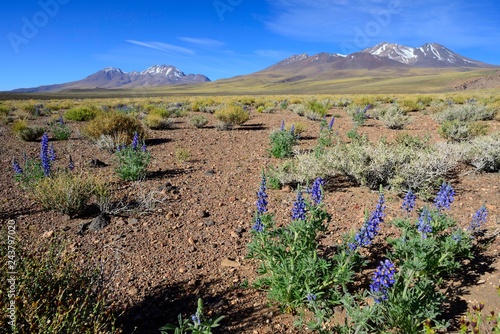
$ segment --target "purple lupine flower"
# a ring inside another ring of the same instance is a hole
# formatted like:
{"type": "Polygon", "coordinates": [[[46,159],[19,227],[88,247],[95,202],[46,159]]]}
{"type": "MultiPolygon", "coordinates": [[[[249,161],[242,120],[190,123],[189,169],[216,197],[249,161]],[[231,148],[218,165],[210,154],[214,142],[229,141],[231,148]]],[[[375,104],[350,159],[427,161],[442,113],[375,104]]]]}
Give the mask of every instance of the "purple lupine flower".
{"type": "Polygon", "coordinates": [[[134,135],[131,146],[133,150],[136,150],[138,146],[139,136],[138,138],[138,133],[136,132],[134,132],[134,135]]]}
{"type": "Polygon", "coordinates": [[[285,124],[284,120],[282,120],[280,128],[280,131],[284,131],[285,129],[285,124]]]}
{"type": "Polygon", "coordinates": [[[49,148],[49,159],[51,162],[56,160],[56,154],[52,143],[49,148]]]}
{"type": "Polygon", "coordinates": [[[191,316],[193,317],[191,317],[194,324],[196,325],[200,325],[201,322],[198,312],[194,315],[191,316]]]}
{"type": "Polygon", "coordinates": [[[417,229],[419,233],[420,231],[422,238],[426,239],[425,238],[427,237],[427,233],[432,233],[432,227],[431,222],[432,218],[430,213],[427,208],[424,208],[421,213],[419,219],[418,217],[417,229]]]}
{"type": "Polygon", "coordinates": [[[459,243],[462,239],[462,237],[459,231],[457,230],[452,236],[452,240],[453,240],[457,243],[459,243]]]}
{"type": "Polygon", "coordinates": [[[394,285],[395,281],[394,277],[396,270],[393,263],[388,259],[384,260],[386,261],[381,261],[375,272],[372,277],[372,282],[370,285],[370,290],[374,296],[373,297],[376,303],[380,303],[382,301],[387,300],[388,296],[388,290],[394,285]]]}
{"type": "Polygon", "coordinates": [[[290,132],[292,135],[293,137],[295,130],[295,128],[294,123],[291,127],[290,132]]]}
{"type": "Polygon", "coordinates": [[[64,125],[65,124],[63,119],[62,115],[60,115],[58,120],[59,124],[60,125],[64,125]]]}
{"type": "Polygon", "coordinates": [[[439,210],[446,208],[444,209],[450,209],[450,206],[454,199],[455,192],[450,184],[443,182],[437,195],[434,201],[435,206],[439,210]]]}
{"type": "Polygon", "coordinates": [[[48,137],[47,133],[44,133],[42,137],[41,142],[40,159],[42,168],[46,177],[50,176],[50,161],[48,149],[48,137]]]}
{"type": "Polygon", "coordinates": [[[469,230],[475,231],[479,229],[484,222],[485,224],[487,217],[488,213],[487,209],[485,205],[484,205],[476,211],[476,212],[473,216],[472,220],[468,229],[469,230]]]}
{"type": "Polygon", "coordinates": [[[146,144],[144,142],[141,147],[141,151],[144,152],[148,151],[147,150],[146,144]]]}
{"type": "Polygon", "coordinates": [[[369,219],[365,222],[363,226],[360,230],[355,236],[355,242],[348,245],[351,250],[355,250],[359,246],[365,246],[370,245],[375,237],[378,233],[380,228],[379,225],[384,221],[385,213],[384,215],[385,204],[384,206],[385,200],[383,194],[381,192],[376,208],[370,215],[369,219]]]}
{"type": "Polygon", "coordinates": [[[69,158],[68,169],[71,171],[73,171],[74,167],[74,163],[70,154],[69,158]]]}
{"type": "Polygon", "coordinates": [[[328,129],[331,130],[332,130],[334,123],[335,119],[332,115],[332,118],[329,123],[328,125],[328,129]]]}
{"type": "Polygon", "coordinates": [[[252,229],[257,232],[263,232],[265,227],[263,223],[262,222],[261,217],[257,217],[253,226],[252,229]]]}
{"type": "Polygon", "coordinates": [[[315,294],[311,293],[307,293],[306,298],[308,301],[312,301],[316,300],[317,296],[315,294]]]}
{"type": "Polygon", "coordinates": [[[300,188],[297,193],[296,201],[295,202],[292,209],[292,219],[295,220],[305,220],[306,218],[306,206],[304,200],[302,196],[302,191],[301,193],[300,188]]]}
{"type": "Polygon", "coordinates": [[[258,192],[257,191],[257,196],[258,198],[256,203],[257,209],[257,214],[259,215],[264,213],[268,211],[267,208],[268,201],[267,200],[268,197],[266,193],[266,178],[264,174],[262,176],[261,185],[258,192]]]}
{"type": "Polygon", "coordinates": [[[14,170],[16,175],[22,174],[23,172],[23,171],[19,164],[16,160],[13,160],[12,163],[14,170]]]}
{"type": "Polygon", "coordinates": [[[324,186],[325,182],[322,178],[319,177],[314,180],[310,193],[311,191],[311,198],[312,198],[315,205],[319,205],[321,203],[323,195],[322,187],[324,186]]]}
{"type": "Polygon", "coordinates": [[[415,206],[416,196],[410,189],[406,194],[401,207],[403,210],[409,213],[413,210],[415,206]]]}

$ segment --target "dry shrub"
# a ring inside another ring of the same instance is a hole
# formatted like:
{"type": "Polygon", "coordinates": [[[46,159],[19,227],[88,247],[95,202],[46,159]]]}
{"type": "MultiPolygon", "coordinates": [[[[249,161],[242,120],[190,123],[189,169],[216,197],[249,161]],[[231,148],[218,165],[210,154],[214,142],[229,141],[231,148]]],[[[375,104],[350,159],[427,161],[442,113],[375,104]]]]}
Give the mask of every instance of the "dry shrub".
{"type": "Polygon", "coordinates": [[[224,130],[231,129],[237,125],[241,125],[249,120],[249,113],[242,108],[244,107],[238,106],[233,105],[231,106],[227,106],[218,110],[214,114],[215,117],[221,124],[220,128],[218,125],[218,129],[224,130]]]}
{"type": "Polygon", "coordinates": [[[136,119],[121,113],[109,112],[111,113],[103,113],[90,122],[82,129],[82,133],[91,139],[97,142],[102,136],[108,136],[112,139],[115,146],[116,147],[120,145],[127,145],[131,143],[135,132],[137,132],[140,138],[145,138],[145,133],[142,124],[136,119]]]}

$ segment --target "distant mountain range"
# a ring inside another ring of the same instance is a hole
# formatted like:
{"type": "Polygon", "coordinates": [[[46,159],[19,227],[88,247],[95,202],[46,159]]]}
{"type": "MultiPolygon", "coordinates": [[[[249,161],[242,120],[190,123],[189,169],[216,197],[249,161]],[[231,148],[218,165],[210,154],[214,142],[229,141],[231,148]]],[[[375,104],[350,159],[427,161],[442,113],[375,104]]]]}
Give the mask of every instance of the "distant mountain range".
{"type": "Polygon", "coordinates": [[[155,65],[141,72],[134,71],[132,72],[125,72],[118,68],[108,67],[101,70],[81,80],[60,84],[49,85],[32,88],[23,88],[14,90],[14,92],[52,92],[65,90],[82,89],[107,89],[145,87],[162,86],[176,84],[189,84],[207,82],[211,80],[204,75],[198,74],[185,74],[176,67],[167,65],[155,65]]]}
{"type": "MultiPolygon", "coordinates": [[[[311,56],[304,54],[294,55],[260,71],[250,74],[222,80],[232,82],[250,79],[263,80],[267,82],[280,83],[304,80],[321,80],[344,77],[351,77],[374,70],[379,70],[391,73],[404,73],[413,68],[452,69],[495,68],[497,66],[464,57],[437,43],[427,43],[417,48],[391,43],[384,42],[349,55],[322,52],[311,56]]],[[[185,74],[176,67],[167,65],[155,65],[142,72],[124,72],[117,68],[108,67],[80,80],[67,83],[29,88],[17,89],[13,92],[52,92],[79,89],[107,89],[162,86],[177,84],[188,84],[210,82],[209,78],[201,74],[185,74]]]]}
{"type": "Polygon", "coordinates": [[[481,68],[494,67],[496,66],[467,58],[460,55],[437,43],[425,44],[417,48],[410,47],[392,43],[383,42],[374,46],[352,54],[348,55],[324,53],[324,52],[311,56],[306,54],[294,55],[271,66],[260,72],[270,71],[274,71],[282,69],[299,69],[301,70],[312,67],[316,67],[322,70],[328,69],[335,70],[358,69],[374,69],[386,67],[401,68],[419,67],[432,68],[441,68],[464,67],[481,68]]]}

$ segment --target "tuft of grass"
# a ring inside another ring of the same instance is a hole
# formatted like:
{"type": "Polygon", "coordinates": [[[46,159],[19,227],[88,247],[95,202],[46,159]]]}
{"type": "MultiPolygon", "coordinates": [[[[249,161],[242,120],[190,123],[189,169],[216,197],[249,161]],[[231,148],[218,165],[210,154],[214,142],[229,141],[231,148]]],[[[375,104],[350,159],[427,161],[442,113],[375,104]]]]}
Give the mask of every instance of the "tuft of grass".
{"type": "Polygon", "coordinates": [[[91,107],[75,107],[68,110],[64,113],[64,119],[74,121],[89,121],[95,118],[98,114],[98,108],[94,106],[89,106],[91,107]]]}
{"type": "Polygon", "coordinates": [[[190,117],[189,122],[191,125],[197,128],[202,128],[208,123],[208,119],[205,116],[201,115],[192,115],[194,116],[190,117]]]}
{"type": "MultiPolygon", "coordinates": [[[[87,334],[102,333],[121,333],[120,329],[116,328],[115,321],[118,315],[116,306],[107,296],[102,286],[102,273],[92,265],[90,259],[78,265],[77,260],[67,245],[53,237],[48,240],[35,244],[27,244],[24,238],[19,238],[15,244],[15,255],[18,260],[10,271],[16,271],[15,283],[16,295],[15,299],[16,317],[16,327],[14,333],[83,333],[87,334]]],[[[1,314],[0,333],[12,333],[12,328],[7,322],[7,316],[8,300],[4,294],[11,286],[8,279],[7,266],[3,266],[0,287],[1,294],[0,303],[1,314]]],[[[0,253],[3,258],[7,258],[7,245],[3,240],[0,244],[0,253]]],[[[14,220],[7,223],[15,224],[14,220]]]]}
{"type": "Polygon", "coordinates": [[[219,129],[224,130],[231,129],[235,126],[244,124],[245,122],[249,120],[249,113],[242,108],[244,107],[232,105],[231,106],[227,106],[218,110],[214,114],[215,118],[222,124],[219,129]]]}
{"type": "Polygon", "coordinates": [[[73,217],[83,212],[86,208],[89,201],[95,194],[96,189],[102,188],[103,184],[101,180],[92,174],[84,173],[73,173],[64,171],[55,174],[51,177],[42,178],[34,184],[33,188],[27,190],[34,200],[45,209],[55,211],[73,217]]]}
{"type": "Polygon", "coordinates": [[[184,163],[188,161],[190,157],[190,153],[189,149],[181,147],[178,147],[175,151],[175,156],[178,162],[179,161],[180,163],[184,163]]]}

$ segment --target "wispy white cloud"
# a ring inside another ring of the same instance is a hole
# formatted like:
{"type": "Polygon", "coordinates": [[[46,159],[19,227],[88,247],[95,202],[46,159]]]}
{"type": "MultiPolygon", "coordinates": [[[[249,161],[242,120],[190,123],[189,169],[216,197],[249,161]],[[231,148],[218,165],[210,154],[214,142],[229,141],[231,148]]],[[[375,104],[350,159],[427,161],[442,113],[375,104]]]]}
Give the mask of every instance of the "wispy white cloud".
{"type": "Polygon", "coordinates": [[[286,51],[279,50],[265,49],[259,49],[254,51],[254,54],[260,57],[274,59],[281,60],[293,54],[293,53],[286,51]]]}
{"type": "Polygon", "coordinates": [[[178,39],[191,44],[196,45],[200,47],[213,48],[221,47],[225,45],[225,43],[221,41],[213,39],[205,38],[201,38],[183,37],[179,37],[178,39]]]}
{"type": "Polygon", "coordinates": [[[133,40],[126,40],[126,42],[139,46],[152,49],[171,54],[179,54],[194,55],[195,53],[193,50],[179,46],[165,43],[161,42],[153,41],[144,42],[133,40]]]}
{"type": "Polygon", "coordinates": [[[265,27],[273,33],[289,38],[306,42],[333,43],[332,48],[342,46],[348,49],[339,51],[355,51],[385,40],[392,42],[407,43],[414,47],[427,42],[440,42],[448,46],[459,45],[464,46],[496,44],[500,37],[497,18],[492,14],[498,6],[491,1],[487,0],[480,3],[473,3],[463,0],[450,1],[445,0],[292,0],[268,0],[272,13],[264,21],[265,27]]]}

